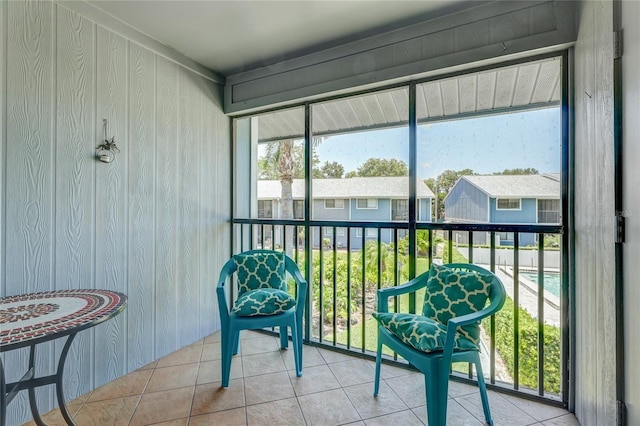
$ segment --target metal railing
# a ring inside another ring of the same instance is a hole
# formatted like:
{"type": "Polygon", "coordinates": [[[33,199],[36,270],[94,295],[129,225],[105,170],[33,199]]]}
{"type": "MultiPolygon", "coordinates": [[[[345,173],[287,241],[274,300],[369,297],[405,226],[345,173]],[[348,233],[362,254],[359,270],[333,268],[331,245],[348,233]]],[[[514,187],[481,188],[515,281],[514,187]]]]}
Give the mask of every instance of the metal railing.
{"type": "MultiPolygon", "coordinates": [[[[305,342],[366,357],[374,357],[378,327],[371,315],[376,305],[376,289],[399,285],[428,270],[432,263],[468,262],[478,264],[491,270],[499,276],[507,288],[508,298],[503,310],[482,323],[482,349],[484,369],[487,382],[499,390],[563,405],[567,402],[567,347],[566,306],[568,282],[563,262],[560,225],[541,225],[416,223],[414,230],[409,231],[407,223],[334,222],[328,221],[234,219],[236,251],[260,248],[283,250],[297,262],[310,283],[309,303],[305,315],[305,342]],[[515,235],[508,245],[500,245],[498,234],[507,232],[515,235]],[[415,232],[415,247],[409,248],[409,232],[415,232]]],[[[413,294],[409,297],[395,299],[391,305],[396,311],[421,312],[424,294],[413,294]]],[[[455,365],[452,373],[454,377],[472,381],[475,373],[466,365],[455,365]]],[[[388,352],[385,357],[389,362],[404,363],[396,354],[388,352]]]]}

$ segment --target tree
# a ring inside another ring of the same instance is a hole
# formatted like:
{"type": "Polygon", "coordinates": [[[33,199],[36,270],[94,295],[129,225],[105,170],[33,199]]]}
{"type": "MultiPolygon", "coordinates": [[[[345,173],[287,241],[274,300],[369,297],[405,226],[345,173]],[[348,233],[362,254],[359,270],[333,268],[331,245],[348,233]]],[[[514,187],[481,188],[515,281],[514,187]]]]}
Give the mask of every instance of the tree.
{"type": "Polygon", "coordinates": [[[357,169],[357,176],[364,177],[381,177],[404,176],[408,176],[408,169],[407,165],[404,161],[393,159],[370,158],[357,169]]]}
{"type": "MultiPolygon", "coordinates": [[[[304,144],[297,144],[292,140],[287,141],[270,142],[266,144],[264,154],[258,158],[258,179],[263,180],[280,180],[280,173],[278,168],[278,164],[281,153],[281,148],[283,144],[291,144],[289,154],[293,163],[293,179],[303,179],[305,170],[304,163],[304,144]]],[[[314,153],[314,170],[319,161],[314,153]]]]}
{"type": "MultiPolygon", "coordinates": [[[[292,187],[294,178],[304,178],[304,146],[300,144],[295,145],[294,140],[289,139],[277,142],[271,142],[266,145],[263,156],[258,159],[258,179],[271,180],[280,180],[281,184],[281,219],[293,219],[293,198],[292,187]]],[[[286,237],[285,246],[288,253],[292,250],[294,237],[293,232],[287,232],[286,237]]]]}
{"type": "Polygon", "coordinates": [[[318,175],[317,177],[314,168],[314,178],[342,178],[344,174],[344,167],[340,164],[334,161],[330,162],[326,161],[318,170],[318,175]]]}
{"type": "Polygon", "coordinates": [[[281,142],[278,157],[277,168],[282,187],[281,194],[281,200],[282,206],[281,215],[282,219],[293,219],[293,206],[292,187],[295,169],[295,158],[293,154],[293,140],[286,140],[281,142]]]}
{"type": "Polygon", "coordinates": [[[493,175],[538,175],[539,173],[538,169],[532,168],[515,168],[513,169],[506,169],[502,172],[494,172],[493,175]]]}
{"type": "MultiPolygon", "coordinates": [[[[264,156],[258,159],[258,179],[280,180],[281,184],[281,219],[293,219],[293,196],[292,191],[293,179],[303,179],[305,172],[305,154],[304,144],[294,144],[294,140],[290,139],[281,141],[268,143],[266,147],[264,156]]],[[[284,243],[285,251],[289,256],[292,252],[295,232],[285,232],[286,236],[286,240],[284,243]]],[[[314,151],[312,163],[312,168],[314,175],[319,161],[314,151]]],[[[314,138],[313,142],[314,146],[321,142],[323,138],[314,138]]]]}

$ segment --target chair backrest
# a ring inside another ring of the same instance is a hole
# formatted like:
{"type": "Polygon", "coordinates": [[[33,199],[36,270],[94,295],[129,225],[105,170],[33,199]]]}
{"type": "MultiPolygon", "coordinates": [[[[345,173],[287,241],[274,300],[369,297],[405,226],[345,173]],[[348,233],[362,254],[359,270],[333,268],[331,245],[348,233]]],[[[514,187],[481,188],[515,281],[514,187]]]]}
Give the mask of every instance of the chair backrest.
{"type": "Polygon", "coordinates": [[[286,290],[285,257],[284,253],[271,250],[254,250],[233,255],[231,260],[234,262],[237,275],[238,285],[238,297],[251,290],[270,288],[281,290],[286,290]]]}
{"type": "Polygon", "coordinates": [[[480,336],[479,323],[481,319],[494,313],[502,307],[506,298],[506,294],[503,284],[497,276],[485,268],[472,264],[454,263],[456,264],[434,265],[427,274],[427,288],[422,314],[446,325],[451,318],[472,314],[477,317],[476,321],[460,327],[459,331],[470,340],[477,343],[480,336]]]}
{"type": "MultiPolygon", "coordinates": [[[[227,297],[231,297],[231,292],[228,287],[233,283],[230,279],[238,270],[237,264],[233,257],[225,263],[220,273],[216,291],[220,313],[223,323],[229,320],[229,307],[233,305],[232,301],[227,302],[227,297]],[[229,280],[229,286],[226,285],[229,280]]],[[[289,256],[282,254],[284,258],[283,288],[284,292],[289,292],[287,288],[288,277],[287,272],[297,287],[295,298],[297,307],[296,312],[296,316],[301,316],[304,309],[308,288],[307,282],[302,275],[298,266],[289,256]]],[[[269,253],[276,253],[275,251],[269,250],[252,250],[243,252],[241,254],[249,255],[269,253]]],[[[240,296],[240,294],[236,294],[233,300],[240,296]]]]}
{"type": "MultiPolygon", "coordinates": [[[[263,249],[255,249],[238,253],[238,255],[250,255],[271,254],[276,253],[283,256],[284,262],[284,270],[282,275],[283,283],[283,291],[284,289],[286,292],[287,272],[299,285],[300,281],[304,281],[299,268],[295,261],[282,252],[278,252],[273,250],[263,249]]],[[[227,261],[221,270],[218,283],[218,288],[223,288],[227,279],[238,271],[238,265],[233,256],[232,258],[227,261]]]]}
{"type": "Polygon", "coordinates": [[[483,309],[483,311],[487,311],[493,314],[501,309],[506,299],[506,291],[502,282],[496,274],[485,268],[474,264],[454,263],[446,264],[449,268],[455,269],[459,269],[487,274],[491,274],[493,278],[489,292],[488,303],[483,309]]]}

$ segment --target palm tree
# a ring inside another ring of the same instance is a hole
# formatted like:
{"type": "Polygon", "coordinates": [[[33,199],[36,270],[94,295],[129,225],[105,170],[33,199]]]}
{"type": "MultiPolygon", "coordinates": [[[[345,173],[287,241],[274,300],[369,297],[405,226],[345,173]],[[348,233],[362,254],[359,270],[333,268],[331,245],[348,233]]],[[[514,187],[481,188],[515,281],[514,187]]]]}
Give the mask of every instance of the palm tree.
{"type": "MultiPolygon", "coordinates": [[[[295,164],[293,152],[293,140],[283,140],[280,144],[278,156],[277,167],[281,184],[281,205],[282,209],[281,214],[281,219],[294,219],[293,204],[293,194],[292,190],[295,168],[295,164]]],[[[284,243],[285,250],[288,255],[291,255],[296,232],[285,232],[286,236],[284,243]]]]}
{"type": "MultiPolygon", "coordinates": [[[[294,218],[293,203],[293,182],[294,178],[304,178],[304,150],[301,146],[296,146],[293,139],[284,140],[268,143],[265,147],[264,156],[259,160],[258,169],[258,179],[279,180],[281,184],[281,194],[280,201],[281,211],[280,218],[286,220],[294,218]]],[[[284,245],[287,254],[291,255],[294,242],[297,239],[296,230],[287,228],[284,245]]]]}
{"type": "MultiPolygon", "coordinates": [[[[294,219],[293,202],[293,179],[300,179],[304,178],[304,150],[302,146],[296,146],[294,139],[289,139],[275,142],[271,142],[266,145],[264,155],[259,161],[259,179],[279,180],[281,183],[281,219],[294,219]]],[[[287,254],[291,254],[296,235],[295,229],[286,233],[285,247],[287,254]]],[[[324,137],[314,137],[312,144],[313,148],[317,147],[322,141],[324,137]]],[[[316,165],[319,161],[314,154],[312,170],[315,170],[316,165]]]]}

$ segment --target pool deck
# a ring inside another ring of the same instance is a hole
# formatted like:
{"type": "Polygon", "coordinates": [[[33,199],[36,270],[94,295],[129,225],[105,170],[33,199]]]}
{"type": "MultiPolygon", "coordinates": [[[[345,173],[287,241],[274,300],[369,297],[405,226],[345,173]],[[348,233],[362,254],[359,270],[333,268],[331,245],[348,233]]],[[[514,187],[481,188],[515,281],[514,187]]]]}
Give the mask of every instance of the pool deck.
{"type": "MultiPolygon", "coordinates": [[[[520,306],[529,312],[533,317],[538,318],[538,296],[535,283],[527,282],[528,280],[521,278],[518,293],[520,306]]],[[[559,327],[560,321],[559,298],[545,290],[544,303],[544,308],[543,315],[545,324],[553,325],[559,327]]],[[[509,297],[514,298],[514,290],[512,268],[500,266],[496,269],[496,274],[502,281],[509,297]]]]}

